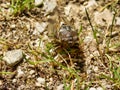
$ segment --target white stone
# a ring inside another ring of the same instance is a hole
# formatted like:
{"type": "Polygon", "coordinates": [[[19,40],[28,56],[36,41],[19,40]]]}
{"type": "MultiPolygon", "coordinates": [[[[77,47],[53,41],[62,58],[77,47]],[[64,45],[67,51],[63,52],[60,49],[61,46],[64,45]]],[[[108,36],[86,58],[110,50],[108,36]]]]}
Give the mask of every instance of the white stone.
{"type": "Polygon", "coordinates": [[[97,90],[105,90],[101,87],[97,87],[97,90]]]}
{"type": "Polygon", "coordinates": [[[42,86],[40,83],[36,82],[36,86],[40,87],[41,86],[42,86]]]}
{"type": "Polygon", "coordinates": [[[88,90],[98,90],[96,88],[92,87],[88,90]]]}
{"type": "Polygon", "coordinates": [[[88,43],[89,44],[93,39],[93,37],[91,36],[86,36],[84,40],[84,43],[88,43]]]}
{"type": "MultiPolygon", "coordinates": [[[[64,10],[66,17],[67,15],[66,20],[70,21],[71,19],[75,19],[76,20],[74,24],[75,24],[75,28],[78,22],[79,22],[79,18],[78,14],[80,13],[80,7],[74,4],[68,4],[65,8],[64,6],[64,10]]],[[[80,25],[77,27],[78,28],[80,25]]]]}
{"type": "Polygon", "coordinates": [[[6,61],[7,64],[11,66],[13,66],[20,62],[23,58],[23,54],[22,50],[18,49],[19,50],[14,50],[6,52],[4,55],[3,60],[6,61]]]}
{"type": "Polygon", "coordinates": [[[98,72],[98,67],[96,66],[94,66],[93,70],[96,72],[98,72]]]}
{"type": "Polygon", "coordinates": [[[12,27],[12,29],[16,27],[15,23],[14,25],[13,23],[10,27],[11,29],[12,27]]]}
{"type": "Polygon", "coordinates": [[[71,5],[67,5],[64,9],[65,15],[69,15],[71,9],[71,5]]]}
{"type": "Polygon", "coordinates": [[[38,77],[40,78],[37,78],[36,86],[41,86],[45,84],[45,78],[38,77]]]}
{"type": "Polygon", "coordinates": [[[35,0],[35,6],[38,6],[42,4],[43,2],[43,0],[35,0]]]}
{"type": "Polygon", "coordinates": [[[53,11],[57,5],[56,0],[44,0],[46,1],[42,3],[44,3],[44,8],[43,6],[44,9],[47,13],[52,12],[53,12],[53,11]]]}
{"type": "Polygon", "coordinates": [[[93,8],[99,5],[97,3],[96,0],[89,0],[88,4],[87,4],[86,8],[93,8]]]}
{"type": "Polygon", "coordinates": [[[116,17],[116,25],[120,25],[120,17],[116,17]]]}
{"type": "Polygon", "coordinates": [[[32,70],[29,72],[31,75],[35,73],[35,70],[32,70]]]}
{"type": "Polygon", "coordinates": [[[21,85],[16,89],[19,90],[23,90],[26,86],[25,85],[21,85]]]}
{"type": "Polygon", "coordinates": [[[2,80],[0,80],[0,87],[3,83],[2,80]]]}
{"type": "Polygon", "coordinates": [[[17,82],[17,79],[13,79],[12,82],[15,83],[17,82]]]}
{"type": "Polygon", "coordinates": [[[57,86],[57,90],[64,90],[64,84],[59,84],[61,85],[57,86]]]}
{"type": "Polygon", "coordinates": [[[94,15],[94,20],[96,23],[97,24],[102,26],[106,26],[106,22],[108,27],[110,25],[112,24],[113,17],[113,13],[111,12],[107,9],[103,10],[105,11],[99,12],[95,12],[94,15]],[[106,21],[103,21],[104,20],[106,21]]]}
{"type": "Polygon", "coordinates": [[[20,67],[17,71],[17,78],[19,78],[23,76],[24,74],[24,73],[21,69],[20,67]]]}
{"type": "Polygon", "coordinates": [[[44,22],[38,23],[40,22],[35,22],[35,29],[33,33],[33,34],[37,35],[36,34],[38,35],[43,32],[44,32],[44,31],[46,28],[48,24],[49,23],[44,22]]]}

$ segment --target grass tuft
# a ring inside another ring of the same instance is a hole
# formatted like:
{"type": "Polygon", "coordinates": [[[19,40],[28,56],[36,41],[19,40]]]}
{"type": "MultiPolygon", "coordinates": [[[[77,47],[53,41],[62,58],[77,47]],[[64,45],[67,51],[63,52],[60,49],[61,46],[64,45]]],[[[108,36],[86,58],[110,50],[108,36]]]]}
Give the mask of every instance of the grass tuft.
{"type": "Polygon", "coordinates": [[[12,12],[11,10],[12,14],[17,15],[18,15],[24,12],[24,11],[28,11],[35,6],[33,4],[34,0],[11,0],[11,6],[12,12]]]}

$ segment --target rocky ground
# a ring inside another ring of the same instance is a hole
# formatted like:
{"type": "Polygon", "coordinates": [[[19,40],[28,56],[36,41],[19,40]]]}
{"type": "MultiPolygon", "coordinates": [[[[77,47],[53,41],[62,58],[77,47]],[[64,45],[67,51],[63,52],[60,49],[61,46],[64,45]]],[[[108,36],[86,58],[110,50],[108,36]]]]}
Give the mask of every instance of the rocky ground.
{"type": "Polygon", "coordinates": [[[0,90],[119,90],[120,88],[120,48],[120,38],[120,16],[119,12],[120,12],[119,0],[35,0],[34,7],[31,6],[30,9],[28,4],[23,5],[23,7],[16,4],[19,7],[12,8],[12,0],[2,0],[0,3],[0,90]],[[65,27],[62,29],[68,29],[68,31],[61,31],[62,27],[65,27]],[[64,23],[66,26],[62,26],[64,23]]]}

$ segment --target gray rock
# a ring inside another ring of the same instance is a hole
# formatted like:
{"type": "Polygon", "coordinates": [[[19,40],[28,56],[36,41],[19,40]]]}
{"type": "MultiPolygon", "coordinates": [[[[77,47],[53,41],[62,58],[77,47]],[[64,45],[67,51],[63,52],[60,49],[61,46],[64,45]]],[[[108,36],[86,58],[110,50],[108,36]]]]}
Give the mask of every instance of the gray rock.
{"type": "Polygon", "coordinates": [[[14,66],[20,62],[23,58],[23,54],[22,50],[18,49],[19,50],[14,50],[6,52],[4,55],[3,60],[6,61],[7,64],[11,66],[14,66]]]}

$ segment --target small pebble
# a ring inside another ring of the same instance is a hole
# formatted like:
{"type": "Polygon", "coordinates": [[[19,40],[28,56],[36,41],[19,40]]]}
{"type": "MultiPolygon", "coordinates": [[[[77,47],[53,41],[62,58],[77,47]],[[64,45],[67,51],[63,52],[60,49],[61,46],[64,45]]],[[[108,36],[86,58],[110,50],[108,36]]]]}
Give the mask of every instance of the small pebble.
{"type": "Polygon", "coordinates": [[[96,66],[94,66],[93,69],[95,72],[98,72],[98,67],[96,66]]]}
{"type": "Polygon", "coordinates": [[[15,83],[17,82],[17,79],[13,79],[12,82],[15,83]]]}
{"type": "Polygon", "coordinates": [[[40,22],[35,22],[35,29],[33,33],[33,34],[37,35],[43,33],[45,30],[48,24],[49,23],[44,22],[38,23],[40,22]]]}
{"type": "Polygon", "coordinates": [[[59,84],[61,85],[57,86],[57,90],[64,90],[64,84],[59,84]]]}
{"type": "Polygon", "coordinates": [[[22,77],[24,74],[24,73],[20,68],[16,71],[18,72],[17,77],[18,78],[22,77]]]}
{"type": "Polygon", "coordinates": [[[20,62],[23,58],[23,54],[22,50],[18,49],[20,50],[13,50],[9,51],[4,54],[3,60],[6,61],[7,64],[11,66],[14,66],[20,62]]]}
{"type": "Polygon", "coordinates": [[[4,84],[3,83],[1,79],[0,81],[0,85],[4,84]]]}
{"type": "Polygon", "coordinates": [[[103,90],[103,88],[101,87],[97,87],[97,90],[103,90]]]}
{"type": "Polygon", "coordinates": [[[32,70],[29,72],[31,75],[35,73],[35,70],[32,70]]]}
{"type": "Polygon", "coordinates": [[[45,78],[38,77],[40,78],[37,78],[36,86],[41,86],[45,84],[45,78]]]}
{"type": "Polygon", "coordinates": [[[42,4],[43,2],[43,0],[35,0],[35,6],[38,6],[42,4]]]}
{"type": "Polygon", "coordinates": [[[120,17],[116,17],[116,25],[120,25],[120,17]]]}
{"type": "Polygon", "coordinates": [[[46,12],[46,13],[53,12],[53,11],[57,5],[57,1],[55,0],[46,0],[43,2],[44,6],[45,7],[43,7],[46,12]]]}
{"type": "Polygon", "coordinates": [[[13,29],[17,26],[14,24],[13,24],[9,27],[13,29]]]}
{"type": "Polygon", "coordinates": [[[88,90],[98,90],[96,88],[92,87],[88,90]]]}

